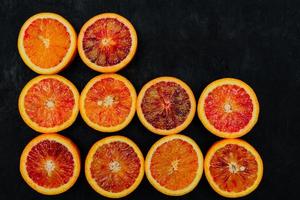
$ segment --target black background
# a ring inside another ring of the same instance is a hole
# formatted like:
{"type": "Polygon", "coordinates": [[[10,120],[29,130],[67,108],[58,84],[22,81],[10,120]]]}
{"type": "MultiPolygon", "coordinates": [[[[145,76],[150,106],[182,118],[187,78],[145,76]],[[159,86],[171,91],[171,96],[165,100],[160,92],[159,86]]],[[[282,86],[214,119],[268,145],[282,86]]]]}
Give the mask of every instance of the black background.
{"type": "MultiPolygon", "coordinates": [[[[17,38],[19,30],[27,18],[39,12],[48,11],[60,14],[70,21],[78,33],[85,21],[97,14],[107,12],[116,12],[129,19],[137,30],[139,42],[135,58],[127,67],[119,72],[130,80],[138,92],[143,84],[156,77],[166,75],[177,77],[189,84],[198,100],[201,92],[208,83],[222,77],[233,77],[241,79],[250,85],[256,93],[260,102],[261,110],[258,122],[252,131],[242,138],[254,146],[262,156],[265,168],[263,180],[257,190],[243,199],[296,199],[299,189],[300,176],[299,153],[299,131],[300,49],[300,4],[295,1],[221,1],[212,0],[208,1],[190,0],[183,1],[125,0],[103,0],[27,1],[3,0],[0,5],[0,45],[0,111],[1,115],[0,144],[0,199],[103,199],[89,186],[82,171],[77,183],[69,190],[63,194],[52,197],[43,196],[32,190],[22,179],[19,172],[19,157],[26,144],[38,134],[29,128],[20,118],[17,107],[17,100],[21,90],[28,81],[37,75],[22,62],[17,50],[17,38]]],[[[61,133],[72,139],[80,148],[83,161],[92,144],[101,138],[111,135],[94,131],[78,116],[75,124],[61,133]]],[[[137,143],[145,155],[152,144],[161,137],[146,130],[135,116],[128,127],[116,134],[127,136],[137,143]]],[[[99,74],[85,66],[77,55],[72,65],[60,74],[72,81],[80,91],[91,78],[99,74]]],[[[210,146],[219,139],[207,131],[196,116],[191,124],[183,133],[193,138],[205,154],[210,146]]],[[[140,186],[127,199],[161,199],[166,197],[155,190],[144,177],[140,186]]],[[[204,176],[192,193],[183,196],[188,199],[194,198],[205,199],[222,199],[209,186],[204,176]]]]}

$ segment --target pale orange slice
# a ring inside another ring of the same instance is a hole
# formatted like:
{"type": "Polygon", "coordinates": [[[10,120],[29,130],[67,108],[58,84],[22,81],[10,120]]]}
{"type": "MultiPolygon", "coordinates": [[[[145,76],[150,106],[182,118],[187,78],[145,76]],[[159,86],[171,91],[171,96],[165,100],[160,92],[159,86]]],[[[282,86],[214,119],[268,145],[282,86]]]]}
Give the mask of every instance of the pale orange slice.
{"type": "Polygon", "coordinates": [[[75,144],[69,139],[61,135],[54,133],[44,134],[40,135],[29,142],[23,151],[20,161],[20,171],[23,178],[28,185],[33,189],[42,194],[49,195],[54,195],[62,193],[66,191],[74,185],[79,175],[80,171],[80,157],[79,152],[75,144]]]}
{"type": "Polygon", "coordinates": [[[44,133],[49,133],[58,132],[67,128],[72,125],[74,121],[75,121],[79,111],[79,94],[76,88],[70,81],[63,77],[58,75],[41,75],[34,78],[26,84],[21,93],[19,97],[19,111],[21,116],[27,125],[33,129],[39,132],[44,133]]]}
{"type": "Polygon", "coordinates": [[[134,191],[138,186],[142,180],[144,173],[144,159],[142,154],[138,147],[134,142],[127,138],[122,136],[111,136],[98,141],[92,147],[88,153],[85,164],[85,173],[87,180],[93,189],[100,194],[106,197],[113,198],[120,198],[126,196],[134,191]]]}
{"type": "Polygon", "coordinates": [[[224,139],[214,144],[209,150],[206,156],[204,165],[206,178],[211,186],[216,192],[222,196],[231,198],[235,198],[244,196],[249,194],[255,190],[258,186],[261,181],[263,174],[263,163],[261,158],[257,151],[249,144],[243,140],[237,139],[224,139]]]}
{"type": "Polygon", "coordinates": [[[86,22],[81,29],[78,38],[78,48],[79,54],[84,63],[89,67],[94,70],[105,73],[111,72],[115,72],[125,67],[133,58],[135,54],[137,47],[137,35],[135,30],[132,24],[128,20],[118,14],[110,13],[98,14],[100,15],[95,16],[86,22]]]}
{"type": "Polygon", "coordinates": [[[88,125],[96,130],[103,132],[115,132],[120,130],[124,128],[129,124],[133,117],[135,113],[136,107],[136,93],[134,88],[132,84],[124,77],[120,75],[116,74],[102,74],[91,79],[87,84],[83,90],[80,97],[80,111],[81,115],[84,120],[88,125]]]}
{"type": "Polygon", "coordinates": [[[196,187],[200,180],[202,176],[203,170],[203,156],[201,151],[195,141],[188,137],[180,134],[176,134],[174,135],[166,136],[159,140],[152,146],[147,155],[145,162],[145,169],[146,175],[150,183],[159,191],[167,195],[174,196],[180,196],[186,194],[190,192],[196,187]]]}
{"type": "Polygon", "coordinates": [[[138,96],[137,103],[137,113],[140,120],[145,127],[152,132],[157,134],[164,135],[168,135],[178,133],[185,129],[191,122],[194,116],[196,111],[196,107],[195,98],[192,91],[187,84],[180,80],[176,78],[172,77],[160,77],[152,80],[143,86],[138,96]]]}
{"type": "Polygon", "coordinates": [[[18,49],[21,57],[26,65],[30,68],[37,73],[42,74],[53,74],[57,73],[66,67],[73,59],[76,54],[77,38],[76,32],[70,23],[60,15],[53,13],[40,13],[31,17],[25,22],[20,31],[18,39],[18,49]]]}
{"type": "Polygon", "coordinates": [[[198,115],[201,121],[206,128],[212,133],[220,137],[227,138],[235,138],[240,137],[246,134],[253,128],[256,123],[258,119],[259,111],[259,104],[255,93],[249,85],[240,80],[231,78],[224,78],[215,81],[211,83],[205,88],[200,97],[198,104],[198,115]]]}

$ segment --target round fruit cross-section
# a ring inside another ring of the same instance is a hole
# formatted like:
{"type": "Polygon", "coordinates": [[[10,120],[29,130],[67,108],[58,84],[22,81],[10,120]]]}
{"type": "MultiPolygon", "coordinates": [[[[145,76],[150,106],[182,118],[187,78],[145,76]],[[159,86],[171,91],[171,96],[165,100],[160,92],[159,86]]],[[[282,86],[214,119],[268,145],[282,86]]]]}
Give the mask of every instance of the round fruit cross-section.
{"type": "Polygon", "coordinates": [[[76,54],[77,38],[76,32],[70,23],[60,15],[53,13],[40,13],[31,17],[25,22],[20,31],[18,39],[18,49],[21,57],[27,66],[37,73],[42,74],[54,74],[60,71],[66,67],[73,59],[76,54]]]}
{"type": "Polygon", "coordinates": [[[208,181],[211,186],[216,192],[225,197],[234,198],[245,196],[255,190],[258,186],[262,178],[263,172],[263,163],[261,158],[257,151],[249,144],[243,140],[237,139],[224,139],[214,144],[209,150],[205,158],[204,165],[205,174],[208,181]]]}
{"type": "Polygon", "coordinates": [[[240,80],[232,78],[224,78],[215,81],[211,83],[205,88],[200,97],[198,104],[198,115],[201,121],[206,128],[212,133],[220,137],[227,138],[235,138],[240,137],[248,133],[253,127],[256,123],[258,118],[259,112],[259,104],[255,93],[250,86],[240,80]]]}
{"type": "Polygon", "coordinates": [[[103,132],[115,132],[120,130],[124,128],[129,124],[133,117],[135,113],[136,107],[136,92],[132,84],[124,77],[117,74],[102,74],[91,79],[87,84],[83,90],[80,97],[80,111],[81,115],[84,120],[88,125],[96,130],[103,132]]]}
{"type": "Polygon", "coordinates": [[[85,164],[85,173],[87,180],[93,189],[100,194],[106,197],[115,198],[120,198],[125,196],[129,194],[135,190],[138,186],[143,178],[144,172],[144,159],[142,154],[138,147],[134,142],[127,138],[122,136],[110,136],[96,142],[92,147],[88,153],[85,164]]]}
{"type": "Polygon", "coordinates": [[[54,195],[62,193],[66,191],[73,186],[77,179],[79,175],[80,171],[80,157],[78,149],[74,143],[69,139],[61,135],[54,133],[40,135],[29,142],[23,151],[20,161],[20,171],[23,178],[28,185],[33,189],[40,193],[47,195],[54,195]]]}
{"type": "Polygon", "coordinates": [[[137,113],[140,120],[145,127],[152,132],[158,134],[162,135],[166,135],[178,133],[185,129],[191,122],[195,114],[196,108],[195,98],[190,88],[182,81],[176,78],[172,77],[160,77],[150,81],[145,85],[144,85],[140,92],[138,96],[137,103],[137,113]]]}
{"type": "Polygon", "coordinates": [[[150,183],[159,191],[167,195],[174,196],[180,196],[186,194],[190,192],[196,187],[202,176],[203,170],[203,156],[201,151],[195,141],[188,137],[180,134],[166,136],[159,140],[152,146],[147,155],[145,162],[145,169],[146,175],[150,183]]]}
{"type": "Polygon", "coordinates": [[[87,21],[83,26],[80,31],[78,38],[78,48],[79,54],[84,63],[89,67],[94,70],[105,73],[110,72],[115,72],[123,68],[131,61],[135,54],[137,47],[137,35],[135,30],[132,24],[128,20],[121,16],[117,14],[111,13],[105,13],[96,16],[87,21]]]}
{"type": "Polygon", "coordinates": [[[79,110],[79,94],[76,88],[70,81],[63,77],[58,75],[41,75],[34,78],[26,84],[21,93],[19,97],[19,111],[25,123],[33,129],[39,132],[44,133],[51,133],[60,131],[67,128],[72,125],[76,118],[78,114],[79,110]]]}

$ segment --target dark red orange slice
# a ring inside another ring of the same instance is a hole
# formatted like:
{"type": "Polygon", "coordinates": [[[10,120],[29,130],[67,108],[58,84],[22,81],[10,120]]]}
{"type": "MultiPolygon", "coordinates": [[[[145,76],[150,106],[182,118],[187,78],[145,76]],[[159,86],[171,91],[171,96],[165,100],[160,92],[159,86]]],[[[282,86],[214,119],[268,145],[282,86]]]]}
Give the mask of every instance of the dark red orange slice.
{"type": "Polygon", "coordinates": [[[145,127],[152,132],[157,134],[166,135],[178,133],[186,128],[190,123],[195,115],[196,105],[194,96],[191,90],[185,83],[178,79],[173,77],[161,77],[153,80],[149,82],[143,87],[138,96],[137,105],[137,113],[140,120],[145,127]]]}
{"type": "Polygon", "coordinates": [[[31,140],[25,148],[21,156],[20,165],[20,171],[22,176],[28,185],[35,190],[40,193],[47,195],[53,195],[62,193],[69,189],[76,181],[79,175],[80,169],[80,163],[79,152],[75,144],[70,140],[58,134],[52,133],[48,134],[43,134],[31,140]]]}
{"type": "Polygon", "coordinates": [[[121,69],[127,65],[132,59],[136,51],[137,45],[137,37],[135,29],[129,21],[123,17],[119,15],[112,13],[104,13],[96,16],[92,18],[84,24],[79,34],[78,42],[78,46],[79,54],[82,59],[87,66],[97,71],[102,72],[115,72],[121,69]]]}

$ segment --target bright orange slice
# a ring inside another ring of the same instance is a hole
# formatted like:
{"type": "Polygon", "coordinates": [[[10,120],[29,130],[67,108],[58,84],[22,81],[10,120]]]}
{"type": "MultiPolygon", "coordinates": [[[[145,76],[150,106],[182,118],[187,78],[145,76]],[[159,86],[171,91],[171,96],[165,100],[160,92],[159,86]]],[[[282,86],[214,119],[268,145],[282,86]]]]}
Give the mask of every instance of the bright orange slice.
{"type": "Polygon", "coordinates": [[[258,119],[259,111],[259,104],[256,96],[254,92],[250,86],[240,80],[231,78],[224,78],[215,81],[211,83],[205,88],[200,97],[198,104],[198,115],[201,121],[206,128],[212,133],[220,137],[227,138],[233,138],[240,137],[248,133],[253,127],[256,123],[258,119]]]}
{"type": "Polygon", "coordinates": [[[135,113],[136,105],[136,93],[134,88],[132,84],[124,77],[117,74],[103,74],[98,76],[97,76],[89,81],[83,90],[80,97],[80,111],[81,115],[84,120],[88,125],[96,130],[103,132],[113,132],[118,131],[124,128],[129,124],[133,117],[135,113]]]}
{"type": "Polygon", "coordinates": [[[110,72],[115,72],[123,68],[131,61],[135,54],[137,47],[137,35],[135,30],[131,23],[128,20],[121,16],[113,13],[105,13],[96,16],[87,21],[83,26],[80,31],[78,39],[78,48],[79,54],[84,63],[89,67],[94,70],[105,73],[110,72]]]}
{"type": "Polygon", "coordinates": [[[176,78],[172,77],[160,77],[150,81],[145,85],[144,85],[140,92],[138,96],[137,103],[137,113],[140,120],[145,127],[152,132],[158,134],[162,135],[166,135],[178,133],[185,129],[191,122],[195,114],[196,108],[195,98],[192,91],[187,84],[180,80],[176,78]]]}
{"type": "Polygon", "coordinates": [[[20,31],[18,39],[18,49],[21,57],[27,66],[37,73],[42,74],[53,74],[57,73],[66,67],[73,59],[76,54],[76,44],[77,36],[75,31],[71,24],[65,19],[61,16],[57,14],[51,13],[40,13],[31,17],[25,22],[20,31]]]}
{"type": "Polygon", "coordinates": [[[178,134],[166,136],[159,140],[152,146],[147,155],[145,163],[145,169],[146,175],[150,183],[159,191],[167,195],[174,196],[180,196],[188,193],[192,191],[197,185],[201,178],[203,171],[203,156],[201,151],[197,144],[190,138],[186,136],[178,134]]]}
{"type": "Polygon", "coordinates": [[[225,139],[216,143],[211,147],[206,156],[204,165],[206,178],[213,189],[222,196],[226,197],[235,198],[244,196],[250,193],[256,189],[261,181],[263,174],[263,163],[259,154],[251,145],[244,141],[239,139],[225,139]]]}
{"type": "Polygon", "coordinates": [[[78,103],[79,99],[79,94],[76,88],[70,81],[63,77],[58,75],[41,75],[34,78],[26,84],[21,93],[19,97],[19,111],[25,123],[33,129],[37,131],[42,133],[46,133],[57,132],[67,128],[72,125],[78,115],[79,109],[78,103]]]}
{"type": "Polygon", "coordinates": [[[80,157],[79,152],[75,144],[69,139],[61,135],[54,133],[44,134],[40,135],[29,142],[23,151],[20,161],[20,171],[23,178],[28,185],[33,189],[40,193],[47,195],[54,195],[62,193],[66,191],[73,186],[77,179],[79,175],[80,171],[80,157]]]}
{"type": "Polygon", "coordinates": [[[138,186],[143,178],[144,172],[144,159],[142,154],[138,147],[134,142],[127,138],[122,136],[111,136],[98,141],[92,147],[88,153],[85,164],[85,173],[87,180],[93,189],[100,194],[106,197],[115,198],[120,198],[125,196],[129,194],[135,190],[138,186]]]}

